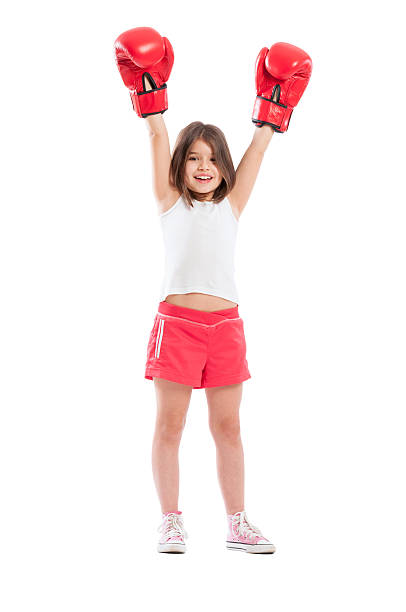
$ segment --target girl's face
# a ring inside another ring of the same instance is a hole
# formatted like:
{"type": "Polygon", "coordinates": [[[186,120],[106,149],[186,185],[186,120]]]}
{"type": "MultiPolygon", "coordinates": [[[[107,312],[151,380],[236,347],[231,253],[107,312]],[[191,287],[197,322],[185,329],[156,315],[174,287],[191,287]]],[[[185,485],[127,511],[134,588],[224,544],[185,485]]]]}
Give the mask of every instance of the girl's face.
{"type": "Polygon", "coordinates": [[[205,141],[198,139],[193,144],[186,163],[185,170],[185,182],[188,188],[195,192],[202,194],[206,194],[206,200],[210,200],[212,197],[216,188],[220,185],[223,178],[216,165],[216,160],[209,145],[205,141]],[[199,178],[201,177],[210,177],[208,178],[199,178]]]}

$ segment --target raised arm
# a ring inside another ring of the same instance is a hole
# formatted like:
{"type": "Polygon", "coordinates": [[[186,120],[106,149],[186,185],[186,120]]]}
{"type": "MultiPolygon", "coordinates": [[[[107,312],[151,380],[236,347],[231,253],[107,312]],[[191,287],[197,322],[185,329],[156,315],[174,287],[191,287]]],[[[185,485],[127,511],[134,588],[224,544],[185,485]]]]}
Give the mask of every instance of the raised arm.
{"type": "Polygon", "coordinates": [[[252,141],[241,161],[237,169],[236,183],[230,195],[230,204],[241,213],[247,202],[255,182],[264,154],[275,131],[280,132],[286,132],[288,128],[293,109],[299,101],[308,83],[312,70],[312,62],[308,54],[299,48],[288,43],[276,43],[269,49],[264,47],[257,56],[256,65],[256,83],[257,95],[253,112],[252,120],[257,127],[252,141]]]}
{"type": "Polygon", "coordinates": [[[163,212],[167,206],[173,204],[178,194],[176,190],[171,187],[169,181],[169,171],[171,159],[170,147],[168,134],[164,119],[162,114],[145,117],[149,132],[151,147],[153,178],[153,191],[158,204],[159,212],[163,212]]]}
{"type": "Polygon", "coordinates": [[[174,55],[172,47],[168,39],[162,36],[152,28],[140,27],[122,33],[115,42],[116,63],[124,83],[129,90],[133,108],[140,117],[145,119],[149,130],[151,142],[153,167],[153,190],[158,202],[158,208],[165,206],[173,193],[169,183],[170,152],[168,136],[162,113],[168,109],[167,90],[167,81],[171,72],[174,60],[174,55]]]}
{"type": "Polygon", "coordinates": [[[265,124],[262,128],[255,128],[255,130],[252,141],[241,160],[236,172],[236,183],[229,195],[229,200],[233,207],[237,209],[239,215],[241,214],[248,201],[256,180],[265,152],[274,133],[273,128],[265,124]]]}

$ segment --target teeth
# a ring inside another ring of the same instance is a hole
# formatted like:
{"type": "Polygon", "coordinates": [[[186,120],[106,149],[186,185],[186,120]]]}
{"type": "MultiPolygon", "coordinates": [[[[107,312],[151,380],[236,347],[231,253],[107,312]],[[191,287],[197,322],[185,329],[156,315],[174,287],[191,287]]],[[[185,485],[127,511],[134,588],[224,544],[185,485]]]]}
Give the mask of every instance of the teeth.
{"type": "Polygon", "coordinates": [[[212,177],[200,176],[195,177],[198,179],[211,180],[212,177]]]}

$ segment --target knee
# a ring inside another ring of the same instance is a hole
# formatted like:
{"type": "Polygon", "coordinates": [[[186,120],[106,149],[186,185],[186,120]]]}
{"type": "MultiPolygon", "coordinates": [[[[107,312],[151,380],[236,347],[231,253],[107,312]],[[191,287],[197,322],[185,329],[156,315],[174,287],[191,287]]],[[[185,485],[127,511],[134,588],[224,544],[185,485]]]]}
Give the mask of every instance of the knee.
{"type": "Polygon", "coordinates": [[[162,441],[169,443],[176,443],[180,441],[185,425],[185,420],[172,419],[157,423],[155,436],[162,441]]]}
{"type": "Polygon", "coordinates": [[[225,419],[218,422],[213,422],[209,424],[212,435],[214,439],[220,441],[224,441],[234,443],[240,441],[240,422],[233,419],[229,420],[225,419]]]}

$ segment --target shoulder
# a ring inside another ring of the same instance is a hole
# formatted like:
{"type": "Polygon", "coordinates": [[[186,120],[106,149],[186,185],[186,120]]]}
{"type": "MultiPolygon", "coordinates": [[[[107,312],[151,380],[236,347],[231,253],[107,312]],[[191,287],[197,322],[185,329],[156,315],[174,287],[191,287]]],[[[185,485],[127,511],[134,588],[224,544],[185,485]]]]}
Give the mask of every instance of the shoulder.
{"type": "Polygon", "coordinates": [[[166,198],[157,202],[158,212],[159,216],[160,215],[166,212],[178,201],[181,196],[180,192],[177,190],[171,190],[171,191],[166,198]]]}
{"type": "Polygon", "coordinates": [[[232,191],[227,197],[228,200],[231,208],[237,221],[238,221],[240,216],[240,212],[234,197],[233,196],[232,191]]]}

